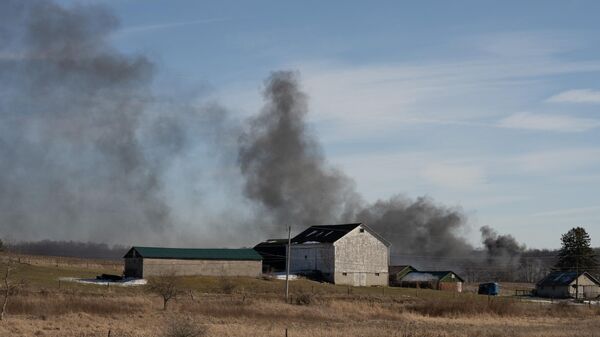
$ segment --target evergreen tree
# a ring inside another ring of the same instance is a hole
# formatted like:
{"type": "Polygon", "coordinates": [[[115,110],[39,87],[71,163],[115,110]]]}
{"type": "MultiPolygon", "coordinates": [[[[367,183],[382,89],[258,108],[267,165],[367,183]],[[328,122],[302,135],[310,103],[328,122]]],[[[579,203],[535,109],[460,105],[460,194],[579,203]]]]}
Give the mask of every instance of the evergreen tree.
{"type": "Polygon", "coordinates": [[[556,270],[567,271],[590,271],[594,272],[599,266],[595,252],[590,245],[591,239],[583,227],[576,227],[561,236],[562,245],[558,257],[558,261],[555,266],[556,270]]]}

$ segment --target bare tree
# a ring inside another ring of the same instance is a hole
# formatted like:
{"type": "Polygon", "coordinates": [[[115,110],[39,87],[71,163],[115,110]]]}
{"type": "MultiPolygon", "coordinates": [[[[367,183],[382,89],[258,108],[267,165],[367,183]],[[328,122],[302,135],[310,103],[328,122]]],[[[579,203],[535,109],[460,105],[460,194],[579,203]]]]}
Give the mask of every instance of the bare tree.
{"type": "Polygon", "coordinates": [[[167,310],[167,305],[170,300],[176,298],[182,291],[179,279],[173,271],[172,273],[166,274],[156,278],[150,279],[148,286],[148,290],[152,293],[156,294],[162,297],[163,301],[163,310],[167,310]]]}
{"type": "Polygon", "coordinates": [[[19,288],[23,285],[23,281],[15,282],[11,280],[11,272],[15,269],[13,257],[9,254],[5,255],[6,260],[5,264],[5,270],[3,280],[3,296],[4,294],[2,305],[0,312],[0,321],[4,319],[5,314],[7,305],[9,301],[9,297],[19,288]]]}

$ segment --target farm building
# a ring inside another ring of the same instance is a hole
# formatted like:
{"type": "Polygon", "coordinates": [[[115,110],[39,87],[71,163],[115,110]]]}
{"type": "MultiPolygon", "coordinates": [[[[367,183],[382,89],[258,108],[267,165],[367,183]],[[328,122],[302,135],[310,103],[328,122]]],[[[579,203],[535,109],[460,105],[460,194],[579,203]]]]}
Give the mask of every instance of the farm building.
{"type": "Polygon", "coordinates": [[[439,290],[462,292],[463,279],[455,273],[451,271],[419,271],[411,266],[390,266],[390,285],[402,287],[423,288],[439,290]]]}
{"type": "Polygon", "coordinates": [[[389,266],[389,285],[392,286],[400,286],[400,281],[404,276],[410,272],[415,271],[417,271],[417,269],[409,265],[398,265],[394,266],[389,266]]]}
{"type": "Polygon", "coordinates": [[[318,275],[327,281],[337,284],[360,286],[388,285],[389,243],[366,225],[361,223],[315,226],[310,227],[293,238],[290,255],[290,268],[293,273],[318,275]]]}
{"type": "Polygon", "coordinates": [[[577,293],[579,298],[595,298],[600,296],[600,282],[586,272],[566,272],[556,271],[551,273],[541,280],[536,285],[536,294],[541,297],[560,298],[575,298],[577,293]]]}
{"type": "Polygon", "coordinates": [[[253,249],[256,251],[262,256],[263,260],[263,271],[264,273],[285,271],[286,267],[286,248],[288,243],[288,239],[269,239],[256,245],[253,249]]]}
{"type": "Polygon", "coordinates": [[[156,276],[174,273],[181,276],[195,275],[216,276],[249,276],[253,277],[260,276],[262,272],[262,256],[252,249],[195,249],[173,248],[145,247],[134,246],[124,255],[125,265],[124,276],[142,278],[150,276],[156,276]]]}

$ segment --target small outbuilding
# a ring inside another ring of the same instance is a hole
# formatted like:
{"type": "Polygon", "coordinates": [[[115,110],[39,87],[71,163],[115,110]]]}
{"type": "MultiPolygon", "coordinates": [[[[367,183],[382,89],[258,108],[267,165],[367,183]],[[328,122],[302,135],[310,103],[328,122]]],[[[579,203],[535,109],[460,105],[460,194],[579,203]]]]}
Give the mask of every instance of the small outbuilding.
{"type": "Polygon", "coordinates": [[[169,274],[174,274],[180,276],[200,275],[207,276],[244,276],[257,277],[262,274],[262,256],[252,249],[199,249],[177,248],[147,247],[134,246],[124,256],[125,265],[124,276],[129,277],[142,278],[150,276],[157,276],[169,274]]]}
{"type": "Polygon", "coordinates": [[[400,286],[400,282],[403,277],[407,274],[414,271],[417,271],[417,269],[409,265],[393,265],[389,266],[389,285],[392,286],[400,286]]]}
{"type": "Polygon", "coordinates": [[[553,271],[536,284],[536,295],[541,297],[558,298],[587,298],[585,299],[597,298],[600,294],[600,282],[588,273],[587,272],[557,271],[553,271]]]}
{"type": "Polygon", "coordinates": [[[462,278],[452,271],[418,271],[410,266],[406,266],[405,268],[398,272],[396,274],[393,285],[401,287],[421,288],[447,291],[462,292],[462,286],[464,282],[462,278]]]}

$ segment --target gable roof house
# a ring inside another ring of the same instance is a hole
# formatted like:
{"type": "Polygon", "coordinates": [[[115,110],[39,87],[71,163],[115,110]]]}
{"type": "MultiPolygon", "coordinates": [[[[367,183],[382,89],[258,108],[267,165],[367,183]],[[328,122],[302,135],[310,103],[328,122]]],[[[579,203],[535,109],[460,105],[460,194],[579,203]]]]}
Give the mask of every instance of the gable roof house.
{"type": "Polygon", "coordinates": [[[196,275],[215,276],[247,276],[256,277],[261,275],[262,269],[262,256],[252,249],[199,249],[177,248],[147,247],[134,246],[124,255],[125,265],[124,273],[126,277],[144,278],[150,276],[157,276],[169,274],[174,274],[180,276],[196,275]]]}
{"type": "Polygon", "coordinates": [[[400,286],[400,281],[404,276],[410,272],[415,271],[417,271],[417,269],[409,265],[390,265],[389,268],[389,285],[392,286],[400,286]]]}
{"type": "Polygon", "coordinates": [[[555,298],[575,298],[576,296],[579,298],[595,298],[600,296],[600,282],[587,272],[573,272],[553,271],[536,284],[536,292],[537,296],[555,298]]]}
{"type": "Polygon", "coordinates": [[[354,223],[350,224],[312,226],[291,239],[290,258],[290,269],[292,273],[307,274],[318,274],[325,280],[337,284],[360,286],[388,285],[389,246],[391,244],[366,225],[362,223],[354,223]]]}
{"type": "Polygon", "coordinates": [[[390,276],[390,278],[394,278],[394,282],[391,283],[391,285],[403,287],[424,288],[449,291],[462,292],[462,286],[464,282],[462,278],[452,271],[419,271],[410,266],[404,266],[404,268],[397,272],[395,276],[390,276]]]}

